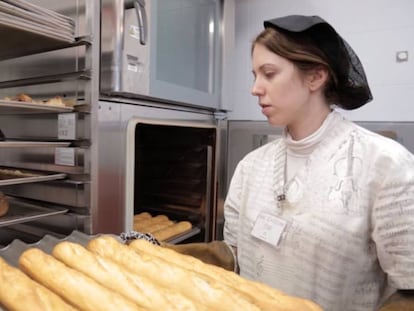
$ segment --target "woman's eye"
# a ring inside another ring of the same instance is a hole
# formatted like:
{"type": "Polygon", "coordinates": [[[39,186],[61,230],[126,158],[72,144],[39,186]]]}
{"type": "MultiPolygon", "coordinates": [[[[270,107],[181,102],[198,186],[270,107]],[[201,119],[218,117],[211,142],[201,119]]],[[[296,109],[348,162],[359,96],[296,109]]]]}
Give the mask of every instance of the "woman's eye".
{"type": "Polygon", "coordinates": [[[270,79],[274,77],[275,73],[273,72],[265,72],[264,74],[267,79],[270,79]]]}

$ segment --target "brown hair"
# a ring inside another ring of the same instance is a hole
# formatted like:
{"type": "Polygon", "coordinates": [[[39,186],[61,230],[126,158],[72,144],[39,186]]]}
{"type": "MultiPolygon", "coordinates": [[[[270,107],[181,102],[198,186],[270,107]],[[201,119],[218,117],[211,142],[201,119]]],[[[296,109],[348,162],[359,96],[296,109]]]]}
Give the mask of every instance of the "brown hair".
{"type": "Polygon", "coordinates": [[[335,73],[330,66],[328,60],[322,51],[318,47],[313,44],[309,38],[298,33],[287,36],[282,31],[278,31],[272,28],[265,28],[255,39],[252,44],[251,50],[252,54],[256,44],[260,44],[264,46],[270,51],[291,61],[301,72],[305,73],[315,68],[322,67],[329,71],[328,79],[325,85],[324,94],[329,104],[339,102],[339,96],[336,91],[337,79],[335,73]]]}

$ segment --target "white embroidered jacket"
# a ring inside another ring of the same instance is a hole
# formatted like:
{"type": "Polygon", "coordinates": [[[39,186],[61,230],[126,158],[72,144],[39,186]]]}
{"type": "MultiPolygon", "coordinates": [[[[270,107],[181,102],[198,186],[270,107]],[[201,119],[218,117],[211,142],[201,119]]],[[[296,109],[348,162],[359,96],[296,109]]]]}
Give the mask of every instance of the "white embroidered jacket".
{"type": "Polygon", "coordinates": [[[283,192],[286,146],[283,138],[256,149],[245,157],[236,168],[225,203],[225,217],[224,238],[227,243],[236,247],[240,274],[244,277],[266,283],[289,294],[310,299],[318,303],[327,311],[366,310],[372,311],[396,289],[414,289],[414,156],[397,142],[366,130],[345,119],[335,111],[335,119],[325,134],[325,138],[313,152],[306,163],[286,186],[286,203],[278,206],[276,196],[283,192]],[[271,214],[287,222],[278,245],[274,246],[252,236],[251,231],[259,214],[264,212],[271,214]]]}

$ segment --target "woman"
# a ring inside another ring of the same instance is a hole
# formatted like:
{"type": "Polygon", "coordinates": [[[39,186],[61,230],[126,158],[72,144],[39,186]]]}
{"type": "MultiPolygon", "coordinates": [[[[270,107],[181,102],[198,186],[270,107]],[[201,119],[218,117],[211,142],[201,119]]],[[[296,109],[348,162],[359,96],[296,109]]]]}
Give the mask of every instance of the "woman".
{"type": "Polygon", "coordinates": [[[362,106],[373,99],[360,60],[349,46],[328,23],[319,17],[294,15],[265,21],[265,28],[252,43],[252,62],[254,81],[252,91],[270,125],[285,127],[284,136],[253,151],[240,161],[233,176],[224,207],[225,216],[224,241],[165,246],[229,269],[237,262],[241,276],[268,284],[289,294],[313,300],[328,311],[364,310],[403,311],[414,310],[414,303],[411,295],[414,285],[414,156],[398,143],[362,128],[342,117],[335,107],[351,110],[362,106]]]}
{"type": "MultiPolygon", "coordinates": [[[[368,131],[345,119],[335,110],[336,106],[348,110],[360,107],[372,99],[361,63],[350,47],[327,22],[316,16],[295,16],[272,19],[264,23],[265,30],[257,36],[252,45],[252,61],[254,80],[252,91],[271,126],[285,126],[284,137],[249,153],[238,165],[233,177],[225,204],[225,242],[237,250],[237,260],[241,276],[266,283],[285,292],[313,300],[327,310],[376,310],[397,290],[409,290],[414,288],[414,156],[397,142],[368,131]]],[[[410,304],[406,310],[414,310],[414,304],[410,304]]]]}

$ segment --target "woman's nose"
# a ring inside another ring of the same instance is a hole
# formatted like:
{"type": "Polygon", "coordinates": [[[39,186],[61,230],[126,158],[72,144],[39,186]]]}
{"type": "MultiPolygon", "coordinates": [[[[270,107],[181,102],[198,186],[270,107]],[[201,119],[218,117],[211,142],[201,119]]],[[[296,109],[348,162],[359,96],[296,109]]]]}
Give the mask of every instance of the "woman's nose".
{"type": "Polygon", "coordinates": [[[251,94],[254,96],[258,96],[263,95],[263,88],[261,88],[258,84],[257,80],[256,80],[253,85],[251,90],[251,94]]]}

